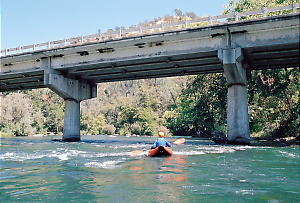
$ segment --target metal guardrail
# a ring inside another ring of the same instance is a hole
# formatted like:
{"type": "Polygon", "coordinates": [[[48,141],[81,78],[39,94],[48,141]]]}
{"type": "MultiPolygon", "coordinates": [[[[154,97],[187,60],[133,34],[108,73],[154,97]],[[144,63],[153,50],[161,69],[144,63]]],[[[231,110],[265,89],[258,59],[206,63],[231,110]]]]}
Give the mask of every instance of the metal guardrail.
{"type": "Polygon", "coordinates": [[[267,13],[279,11],[289,10],[293,10],[293,13],[297,13],[297,8],[300,8],[300,3],[295,3],[295,1],[292,5],[270,8],[265,8],[258,10],[243,12],[238,13],[238,12],[227,14],[226,15],[210,16],[197,19],[198,20],[188,21],[186,18],[183,22],[175,23],[163,24],[151,26],[143,27],[137,27],[116,31],[106,33],[102,33],[99,28],[98,33],[79,37],[75,37],[61,40],[51,41],[43,43],[24,46],[19,46],[19,47],[1,50],[0,56],[4,56],[22,53],[33,51],[64,47],[71,46],[78,44],[82,44],[86,43],[99,41],[103,41],[120,38],[134,36],[140,36],[144,34],[153,34],[162,32],[167,31],[171,31],[183,29],[190,27],[202,27],[201,23],[206,22],[210,25],[222,23],[218,20],[223,20],[234,19],[234,21],[239,21],[242,17],[246,16],[257,15],[262,14],[263,17],[267,17],[267,13]]]}

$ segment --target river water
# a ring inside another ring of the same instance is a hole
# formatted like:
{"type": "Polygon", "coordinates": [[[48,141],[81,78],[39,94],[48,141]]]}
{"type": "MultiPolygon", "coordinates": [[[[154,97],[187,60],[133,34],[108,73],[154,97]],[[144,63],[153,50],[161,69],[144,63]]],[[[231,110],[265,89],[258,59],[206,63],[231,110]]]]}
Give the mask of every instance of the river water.
{"type": "MultiPolygon", "coordinates": [[[[112,137],[100,135],[96,136],[82,136],[82,142],[71,143],[53,142],[51,137],[23,137],[1,138],[0,168],[0,202],[19,202],[23,201],[36,202],[300,202],[299,154],[299,146],[282,147],[215,145],[212,141],[187,138],[183,145],[173,145],[174,156],[166,158],[152,158],[147,156],[147,151],[151,146],[155,138],[143,137],[112,137]],[[134,157],[129,156],[133,150],[146,150],[134,157]]],[[[173,142],[177,138],[167,138],[168,142],[173,142]]]]}

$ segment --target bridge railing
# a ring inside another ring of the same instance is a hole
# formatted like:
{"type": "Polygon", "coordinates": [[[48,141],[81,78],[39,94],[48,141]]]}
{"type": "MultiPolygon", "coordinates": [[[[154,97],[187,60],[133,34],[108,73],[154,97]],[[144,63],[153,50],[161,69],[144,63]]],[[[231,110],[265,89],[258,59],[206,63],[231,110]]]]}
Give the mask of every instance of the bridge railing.
{"type": "Polygon", "coordinates": [[[78,45],[76,44],[81,44],[99,41],[105,41],[113,39],[130,37],[135,36],[139,36],[147,34],[153,34],[162,32],[167,31],[172,31],[179,30],[192,27],[200,27],[206,25],[210,25],[222,23],[230,21],[237,21],[242,20],[247,16],[251,16],[255,17],[258,16],[267,17],[267,13],[279,11],[293,10],[293,13],[297,13],[297,9],[300,8],[300,3],[293,3],[292,5],[270,8],[265,8],[257,10],[244,12],[237,12],[224,15],[213,16],[203,17],[195,20],[191,20],[185,19],[184,21],[176,23],[171,23],[155,25],[144,27],[135,27],[128,29],[120,29],[117,31],[111,31],[103,34],[99,28],[98,33],[90,35],[83,36],[70,38],[61,40],[52,41],[36,44],[1,50],[0,55],[1,56],[16,54],[33,51],[43,50],[78,45]]]}

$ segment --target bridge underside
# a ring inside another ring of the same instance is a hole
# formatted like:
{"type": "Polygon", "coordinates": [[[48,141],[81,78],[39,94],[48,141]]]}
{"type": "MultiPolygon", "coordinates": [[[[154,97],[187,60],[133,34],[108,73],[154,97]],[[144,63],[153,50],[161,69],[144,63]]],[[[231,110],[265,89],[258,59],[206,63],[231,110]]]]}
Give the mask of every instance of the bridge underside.
{"type": "MultiPolygon", "coordinates": [[[[70,67],[66,66],[62,68],[53,68],[60,71],[62,75],[84,81],[88,81],[92,83],[98,83],[119,81],[152,78],[177,76],[224,72],[223,66],[221,62],[218,58],[218,51],[210,51],[212,52],[181,54],[177,55],[157,56],[151,58],[135,59],[123,59],[107,62],[103,62],[88,64],[80,64],[70,67]]],[[[295,44],[290,44],[280,47],[276,45],[267,47],[248,48],[244,48],[243,52],[245,60],[242,62],[246,64],[248,70],[257,70],[275,68],[299,67],[299,43],[295,44]]],[[[45,88],[44,79],[44,72],[38,60],[35,70],[8,72],[4,74],[0,74],[0,92],[29,89],[41,88],[45,88]]]]}

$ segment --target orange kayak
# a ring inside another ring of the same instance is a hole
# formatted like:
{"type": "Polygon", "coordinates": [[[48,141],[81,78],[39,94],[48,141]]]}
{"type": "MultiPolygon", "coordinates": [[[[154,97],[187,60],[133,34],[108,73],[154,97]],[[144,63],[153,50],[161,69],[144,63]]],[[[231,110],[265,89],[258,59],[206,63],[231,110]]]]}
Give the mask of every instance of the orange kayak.
{"type": "Polygon", "coordinates": [[[169,148],[167,147],[162,146],[158,147],[154,148],[156,149],[151,149],[149,152],[148,156],[153,157],[171,156],[173,155],[173,151],[169,148]]]}

